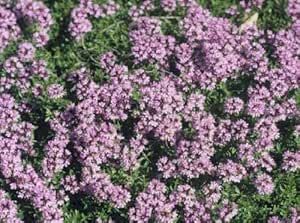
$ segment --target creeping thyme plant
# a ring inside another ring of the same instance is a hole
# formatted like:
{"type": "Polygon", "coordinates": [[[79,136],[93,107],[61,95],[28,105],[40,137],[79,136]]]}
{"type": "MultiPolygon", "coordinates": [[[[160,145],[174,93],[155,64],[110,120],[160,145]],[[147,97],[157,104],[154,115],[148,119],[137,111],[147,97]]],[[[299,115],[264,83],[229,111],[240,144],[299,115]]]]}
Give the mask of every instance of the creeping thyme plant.
{"type": "Polygon", "coordinates": [[[49,223],[113,222],[118,223],[174,223],[247,222],[292,223],[300,222],[300,61],[300,0],[51,0],[0,0],[0,223],[38,222],[49,223]]]}

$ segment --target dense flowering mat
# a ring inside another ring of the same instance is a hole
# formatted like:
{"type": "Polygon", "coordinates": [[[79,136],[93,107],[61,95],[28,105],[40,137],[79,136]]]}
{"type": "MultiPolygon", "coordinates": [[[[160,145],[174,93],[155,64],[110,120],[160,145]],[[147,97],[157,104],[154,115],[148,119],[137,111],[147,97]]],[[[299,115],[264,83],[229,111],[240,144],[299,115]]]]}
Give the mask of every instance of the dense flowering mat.
{"type": "Polygon", "coordinates": [[[94,0],[15,0],[0,0],[0,223],[38,222],[52,223],[109,222],[123,223],[130,222],[186,223],[239,222],[300,223],[300,122],[299,118],[300,90],[300,0],[211,0],[127,0],[112,1],[94,0]]]}

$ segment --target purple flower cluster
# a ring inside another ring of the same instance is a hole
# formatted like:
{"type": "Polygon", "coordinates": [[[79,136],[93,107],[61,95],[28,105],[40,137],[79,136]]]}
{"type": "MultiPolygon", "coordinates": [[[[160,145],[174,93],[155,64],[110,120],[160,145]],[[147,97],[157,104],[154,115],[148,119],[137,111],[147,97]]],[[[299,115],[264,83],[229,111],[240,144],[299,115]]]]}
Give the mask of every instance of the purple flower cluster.
{"type": "Polygon", "coordinates": [[[155,5],[153,0],[144,0],[139,6],[135,5],[134,5],[130,8],[129,15],[133,20],[142,16],[146,14],[146,13],[151,11],[155,9],[155,5]]]}
{"type": "Polygon", "coordinates": [[[224,107],[226,112],[229,114],[237,114],[241,112],[243,110],[244,104],[243,100],[239,99],[241,98],[234,97],[232,98],[230,98],[226,100],[225,107],[224,107]]]}
{"type": "Polygon", "coordinates": [[[17,23],[17,18],[15,14],[10,10],[0,5],[0,52],[2,52],[8,45],[11,41],[15,41],[20,36],[21,32],[20,28],[17,23]]]}
{"type": "MultiPolygon", "coordinates": [[[[211,222],[211,218],[209,212],[209,208],[206,208],[203,202],[196,197],[195,190],[188,185],[181,185],[175,190],[171,194],[167,195],[167,189],[165,185],[161,182],[157,180],[152,180],[144,192],[140,193],[136,200],[135,207],[130,209],[129,212],[130,220],[134,222],[147,222],[154,217],[157,222],[173,222],[177,218],[178,214],[176,211],[176,206],[183,206],[184,212],[184,220],[189,223],[196,222],[211,222]]],[[[210,194],[207,199],[212,198],[210,194]]]]}
{"type": "Polygon", "coordinates": [[[17,216],[17,207],[15,203],[11,200],[10,200],[5,192],[6,191],[0,190],[0,211],[1,209],[0,216],[0,220],[4,222],[9,222],[22,223],[22,222],[17,216]]]}
{"type": "Polygon", "coordinates": [[[0,77],[0,92],[7,92],[13,87],[17,87],[22,93],[27,92],[32,87],[32,79],[37,76],[43,79],[48,77],[47,65],[45,61],[36,59],[36,54],[37,48],[45,46],[49,39],[48,33],[53,23],[53,20],[49,10],[43,2],[30,0],[20,0],[13,4],[6,5],[7,8],[0,6],[0,30],[1,28],[0,37],[1,44],[0,51],[2,51],[11,42],[16,41],[22,37],[23,34],[16,20],[24,22],[28,26],[33,25],[37,26],[36,31],[32,37],[32,42],[27,41],[19,42],[17,44],[17,51],[15,55],[10,55],[10,57],[6,58],[2,66],[7,75],[0,77]]]}
{"type": "Polygon", "coordinates": [[[260,176],[259,174],[255,180],[255,185],[257,189],[259,194],[270,194],[272,193],[274,189],[274,185],[272,179],[269,175],[265,174],[261,174],[260,176]]]}
{"type": "Polygon", "coordinates": [[[229,160],[227,162],[223,164],[224,163],[219,164],[218,168],[219,170],[219,175],[223,177],[224,182],[235,182],[237,183],[241,181],[246,175],[247,174],[246,170],[242,165],[238,163],[234,163],[233,161],[229,160]]]}
{"type": "Polygon", "coordinates": [[[141,111],[140,120],[137,124],[137,132],[144,134],[153,132],[154,136],[155,136],[165,141],[174,142],[176,134],[181,128],[181,118],[179,112],[183,109],[183,105],[184,101],[181,93],[177,92],[175,84],[173,80],[168,77],[166,77],[158,82],[151,83],[140,88],[141,99],[140,102],[140,107],[141,111]]]}
{"type": "Polygon", "coordinates": [[[92,0],[80,0],[80,4],[75,8],[72,10],[71,17],[71,21],[69,25],[69,30],[70,34],[74,39],[79,40],[83,38],[85,34],[91,31],[92,29],[92,23],[89,18],[101,18],[115,14],[118,10],[119,9],[119,5],[114,2],[110,0],[107,4],[103,5],[100,5],[95,3],[94,4],[92,0]]]}
{"type": "Polygon", "coordinates": [[[40,1],[28,0],[19,0],[15,7],[15,10],[18,18],[22,18],[27,22],[30,24],[34,23],[38,25],[38,31],[36,31],[33,35],[33,40],[38,48],[46,45],[49,39],[49,37],[48,33],[53,23],[52,17],[50,11],[45,5],[44,3],[40,1]]]}
{"type": "Polygon", "coordinates": [[[172,11],[176,10],[177,5],[177,1],[175,0],[161,0],[160,3],[161,3],[161,7],[162,7],[164,11],[168,12],[172,12],[172,11]]]}
{"type": "Polygon", "coordinates": [[[238,208],[237,204],[227,201],[229,200],[224,200],[222,203],[222,205],[219,211],[219,219],[217,221],[218,223],[221,222],[229,222],[236,216],[238,212],[238,208]]]}
{"type": "Polygon", "coordinates": [[[23,43],[18,46],[18,50],[17,54],[19,59],[20,59],[21,62],[28,62],[33,61],[34,57],[35,57],[35,53],[36,49],[35,48],[31,43],[26,42],[24,43],[23,43]]]}
{"type": "MultiPolygon", "coordinates": [[[[91,79],[91,74],[87,69],[83,68],[76,71],[71,75],[71,81],[76,82],[75,89],[79,101],[76,105],[72,105],[61,115],[64,124],[67,128],[65,133],[74,145],[78,159],[83,168],[83,172],[80,178],[79,182],[74,178],[67,177],[66,182],[66,187],[72,190],[70,185],[77,185],[77,190],[83,191],[95,196],[100,201],[109,201],[119,208],[124,207],[130,200],[130,194],[126,188],[111,183],[110,177],[101,170],[101,165],[111,164],[115,164],[119,163],[127,169],[136,164],[136,160],[139,156],[134,153],[140,153],[143,148],[143,139],[137,138],[136,141],[133,137],[128,144],[124,142],[124,137],[118,133],[117,128],[110,122],[116,120],[123,120],[127,119],[127,112],[130,108],[130,99],[133,89],[134,81],[131,80],[127,74],[127,67],[116,63],[114,54],[108,53],[101,56],[99,64],[110,76],[109,80],[102,85],[96,83],[91,79]]],[[[58,157],[57,161],[61,163],[67,154],[58,157]]],[[[59,169],[63,166],[56,165],[59,169]]],[[[60,148],[62,152],[65,148],[60,148]]]]}
{"type": "Polygon", "coordinates": [[[109,201],[114,204],[115,208],[124,208],[128,202],[129,202],[131,197],[129,192],[124,188],[122,186],[114,185],[111,182],[108,176],[100,171],[94,172],[94,170],[89,168],[85,168],[84,170],[83,168],[82,178],[83,180],[81,184],[81,189],[88,193],[92,194],[96,198],[101,202],[105,201],[109,201]]]}
{"type": "MultiPolygon", "coordinates": [[[[49,75],[46,61],[36,59],[37,48],[46,44],[49,38],[48,33],[53,22],[48,8],[41,2],[29,0],[19,0],[13,12],[8,6],[0,6],[0,38],[0,51],[22,34],[16,19],[23,19],[30,24],[37,23],[39,31],[33,34],[34,43],[23,42],[18,45],[16,54],[4,60],[3,67],[6,75],[0,77],[0,175],[12,191],[21,199],[28,200],[41,214],[43,222],[63,222],[62,206],[69,196],[84,193],[95,197],[98,201],[111,203],[114,208],[127,208],[130,222],[174,222],[182,212],[184,222],[230,222],[238,213],[238,204],[228,200],[223,193],[224,185],[239,185],[243,180],[248,181],[257,189],[258,195],[270,195],[275,191],[276,185],[272,170],[296,172],[300,166],[300,151],[285,149],[275,158],[273,154],[282,134],[279,124],[299,118],[299,111],[293,92],[299,88],[300,81],[300,37],[297,33],[299,13],[297,1],[290,1],[288,11],[294,20],[291,26],[277,33],[260,30],[254,26],[241,28],[231,23],[228,19],[215,17],[192,0],[161,0],[160,7],[167,13],[173,13],[178,6],[185,8],[186,13],[179,22],[180,38],[162,33],[162,21],[156,16],[150,16],[155,9],[155,1],[145,0],[138,6],[132,6],[129,13],[132,17],[129,33],[133,66],[122,65],[114,53],[106,52],[99,56],[98,65],[105,77],[99,83],[93,78],[94,72],[85,67],[75,70],[69,75],[70,92],[77,98],[63,110],[56,113],[49,123],[53,136],[44,145],[40,171],[24,160],[24,156],[35,158],[37,153],[34,143],[34,126],[21,118],[26,109],[8,93],[14,85],[22,92],[31,92],[34,98],[41,96],[45,91],[48,98],[58,101],[67,94],[63,84],[53,83],[49,85],[34,84],[34,79],[47,80],[49,75]],[[107,167],[120,169],[128,175],[135,173],[147,158],[151,153],[157,153],[156,161],[150,160],[154,172],[158,172],[157,177],[151,178],[144,190],[136,195],[129,186],[131,182],[115,183],[106,171],[107,167]],[[251,80],[242,92],[232,93],[226,85],[244,77],[251,80]],[[226,93],[219,105],[220,111],[216,111],[208,105],[217,87],[226,93]],[[159,78],[153,78],[145,66],[152,65],[159,74],[159,78]],[[62,172],[59,189],[52,187],[52,181],[62,172]],[[202,178],[206,179],[201,188],[196,188],[192,182],[202,178]],[[77,163],[80,170],[75,173],[66,171],[73,168],[73,163],[77,163]],[[274,52],[272,58],[267,56],[270,45],[274,52]],[[177,184],[173,187],[166,186],[175,179],[177,184]],[[275,60],[276,66],[271,65],[275,60]]],[[[82,39],[86,33],[92,30],[91,17],[98,18],[114,14],[120,6],[110,1],[105,5],[99,5],[89,0],[81,0],[78,7],[73,9],[69,29],[72,37],[77,40],[82,39]]],[[[18,222],[16,204],[6,196],[6,192],[0,188],[0,222],[18,222]]],[[[242,1],[240,5],[246,9],[254,6],[261,7],[263,1],[242,1]]],[[[299,139],[299,124],[295,125],[293,138],[299,139]]],[[[292,221],[296,222],[300,215],[293,208],[292,221]]],[[[280,222],[279,216],[270,217],[269,222],[280,222]]]]}
{"type": "Polygon", "coordinates": [[[173,211],[175,205],[174,202],[170,202],[168,198],[165,196],[166,190],[166,186],[162,183],[157,180],[152,180],[149,184],[147,188],[144,192],[140,193],[136,200],[135,208],[130,209],[129,213],[131,221],[136,222],[148,222],[153,215],[158,222],[171,222],[176,219],[176,215],[173,211]]]}
{"type": "MultiPolygon", "coordinates": [[[[48,187],[46,181],[41,177],[38,174],[30,164],[24,164],[22,160],[22,153],[25,152],[32,156],[32,136],[33,126],[28,123],[20,121],[20,117],[17,105],[12,97],[6,94],[0,94],[1,116],[4,117],[9,117],[6,119],[2,119],[3,131],[0,136],[0,170],[6,182],[10,187],[11,189],[16,191],[19,198],[24,199],[28,199],[37,210],[41,212],[44,222],[63,222],[62,211],[59,206],[60,202],[58,195],[55,191],[48,187]]],[[[3,213],[4,209],[0,211],[3,213]]]]}
{"type": "Polygon", "coordinates": [[[66,93],[63,86],[59,84],[50,84],[52,85],[48,86],[47,92],[50,98],[54,99],[63,98],[66,93]]]}
{"type": "Polygon", "coordinates": [[[181,22],[181,26],[183,34],[187,40],[186,42],[180,44],[176,47],[177,69],[184,74],[183,78],[186,82],[197,85],[201,88],[206,89],[213,89],[218,81],[224,81],[241,69],[243,65],[244,59],[240,53],[240,49],[239,38],[237,38],[237,28],[233,26],[226,20],[213,17],[208,11],[197,6],[193,6],[188,9],[186,17],[181,22]]]}
{"type": "Polygon", "coordinates": [[[295,0],[291,0],[289,1],[288,2],[288,12],[290,16],[291,16],[295,23],[296,21],[297,23],[297,19],[299,19],[300,15],[300,9],[299,11],[300,5],[299,1],[295,0]]]}
{"type": "Polygon", "coordinates": [[[144,16],[136,18],[131,30],[129,36],[133,44],[132,53],[135,57],[136,63],[147,61],[149,63],[156,63],[161,66],[167,66],[167,62],[168,58],[172,53],[174,49],[175,42],[175,38],[171,36],[166,36],[161,33],[160,22],[157,18],[142,17],[144,16]]]}
{"type": "MultiPolygon", "coordinates": [[[[176,210],[177,207],[182,207],[184,212],[184,222],[192,223],[195,222],[212,222],[210,211],[218,203],[221,198],[221,185],[217,182],[212,182],[203,189],[204,198],[200,198],[196,195],[196,191],[188,185],[180,185],[168,195],[166,185],[157,180],[152,180],[147,187],[146,190],[139,194],[136,200],[135,207],[129,210],[129,217],[132,222],[147,222],[151,219],[154,219],[158,222],[172,222],[177,218],[178,214],[176,210]]],[[[217,222],[229,222],[237,213],[237,205],[226,200],[224,200],[219,208],[216,209],[219,219],[217,222]]]]}
{"type": "MultiPolygon", "coordinates": [[[[14,86],[18,87],[18,88],[22,93],[27,92],[32,88],[32,90],[37,87],[32,85],[32,79],[37,77],[42,80],[46,80],[48,78],[49,74],[46,61],[36,59],[35,56],[36,48],[29,42],[23,42],[18,45],[18,49],[16,55],[12,55],[4,61],[3,68],[7,75],[0,77],[0,92],[6,92],[10,90],[14,86]]],[[[51,87],[54,89],[50,88],[50,96],[55,93],[58,94],[60,89],[55,89],[54,90],[55,85],[51,87]]],[[[62,96],[60,91],[60,95],[55,96],[62,96]]]]}
{"type": "Polygon", "coordinates": [[[282,168],[287,171],[297,171],[300,167],[300,153],[299,151],[295,152],[287,151],[283,154],[283,164],[282,168]]]}
{"type": "Polygon", "coordinates": [[[117,64],[111,60],[107,60],[112,64],[104,64],[105,58],[109,55],[103,55],[100,65],[111,75],[110,80],[106,83],[102,85],[98,85],[92,80],[89,72],[84,68],[78,70],[72,74],[72,80],[77,82],[75,87],[77,96],[80,100],[79,108],[83,110],[87,107],[89,107],[90,113],[94,115],[100,115],[103,119],[108,120],[125,120],[127,117],[127,112],[130,108],[130,98],[133,91],[133,84],[128,75],[126,75],[127,71],[127,67],[122,65],[117,64]]]}
{"type": "Polygon", "coordinates": [[[61,114],[57,114],[57,117],[50,122],[51,129],[56,133],[53,139],[48,141],[46,147],[45,145],[44,151],[45,155],[42,164],[42,171],[45,178],[49,180],[54,177],[54,175],[61,171],[70,164],[70,151],[66,147],[70,141],[67,126],[68,128],[68,111],[64,112],[66,113],[61,114]]]}

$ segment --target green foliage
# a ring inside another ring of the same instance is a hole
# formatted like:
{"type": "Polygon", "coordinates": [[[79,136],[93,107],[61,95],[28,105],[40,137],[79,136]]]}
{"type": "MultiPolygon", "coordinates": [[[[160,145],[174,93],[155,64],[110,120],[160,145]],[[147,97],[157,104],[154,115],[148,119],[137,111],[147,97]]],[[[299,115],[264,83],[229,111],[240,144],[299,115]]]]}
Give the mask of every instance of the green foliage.
{"type": "Polygon", "coordinates": [[[276,184],[275,192],[271,195],[264,195],[264,196],[257,194],[254,187],[250,184],[245,181],[241,182],[240,185],[226,185],[223,196],[237,203],[239,207],[239,213],[235,218],[233,222],[264,222],[269,216],[276,215],[286,217],[290,214],[290,207],[299,207],[300,203],[300,199],[297,193],[299,190],[299,185],[300,173],[293,173],[285,174],[277,172],[273,174],[276,176],[274,180],[276,184]]]}

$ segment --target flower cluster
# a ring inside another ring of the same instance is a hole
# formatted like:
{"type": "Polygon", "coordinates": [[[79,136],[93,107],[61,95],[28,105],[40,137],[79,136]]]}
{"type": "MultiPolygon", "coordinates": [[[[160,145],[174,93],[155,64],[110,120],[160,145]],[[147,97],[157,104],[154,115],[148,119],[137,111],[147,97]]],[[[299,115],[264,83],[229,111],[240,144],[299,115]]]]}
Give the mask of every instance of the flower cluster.
{"type": "Polygon", "coordinates": [[[162,9],[167,12],[171,12],[175,10],[176,10],[177,4],[176,0],[161,0],[161,3],[160,1],[162,9]]]}
{"type": "Polygon", "coordinates": [[[0,6],[0,52],[2,52],[8,45],[11,41],[17,40],[17,39],[20,35],[21,31],[20,28],[17,23],[17,18],[13,11],[9,10],[2,6],[0,6]]]}
{"type": "Polygon", "coordinates": [[[71,36],[77,40],[79,40],[83,38],[85,34],[91,31],[92,29],[92,24],[90,20],[90,18],[101,18],[115,14],[118,10],[119,9],[119,5],[112,1],[110,1],[106,4],[104,5],[100,5],[92,2],[92,0],[80,0],[80,4],[77,7],[72,10],[71,17],[71,21],[69,25],[69,31],[71,36]]]}
{"type": "Polygon", "coordinates": [[[38,48],[46,45],[49,40],[49,36],[48,33],[53,23],[53,20],[50,11],[43,2],[39,1],[29,0],[19,0],[15,7],[16,15],[17,13],[18,18],[22,18],[24,21],[30,23],[28,24],[36,23],[38,27],[38,31],[36,31],[33,35],[33,40],[38,48]]]}
{"type": "Polygon", "coordinates": [[[65,93],[64,88],[62,85],[57,84],[53,84],[49,86],[48,87],[47,92],[50,98],[51,98],[55,99],[64,97],[65,93]]]}
{"type": "Polygon", "coordinates": [[[157,137],[164,141],[168,141],[174,143],[176,134],[181,128],[181,118],[179,113],[183,108],[183,103],[184,103],[182,94],[176,90],[176,84],[170,77],[166,77],[158,82],[150,83],[147,85],[140,88],[141,99],[140,100],[140,107],[141,111],[140,120],[137,124],[137,132],[144,134],[153,133],[155,137],[157,137]]]}
{"type": "Polygon", "coordinates": [[[229,98],[226,102],[224,107],[226,112],[229,114],[237,114],[241,112],[243,110],[244,104],[243,100],[239,99],[241,98],[234,97],[233,98],[229,98]]]}
{"type": "Polygon", "coordinates": [[[66,148],[70,141],[69,136],[69,132],[67,128],[68,126],[68,122],[70,118],[69,110],[67,110],[61,114],[57,114],[57,117],[50,122],[51,129],[56,133],[53,139],[48,141],[44,149],[45,156],[42,162],[42,171],[45,178],[49,180],[54,177],[54,175],[61,171],[70,164],[70,151],[66,148]]]}
{"type": "Polygon", "coordinates": [[[272,181],[272,178],[266,174],[262,174],[256,177],[255,184],[257,189],[260,194],[270,194],[272,193],[274,189],[274,185],[272,181]]]}
{"type": "Polygon", "coordinates": [[[160,23],[161,23],[158,19],[154,18],[144,17],[138,17],[132,26],[132,28],[129,35],[132,42],[133,43],[132,52],[134,56],[137,63],[147,61],[147,63],[156,63],[161,66],[168,66],[168,58],[171,54],[174,49],[175,41],[174,37],[170,36],[166,36],[161,33],[160,23]]]}
{"type": "Polygon", "coordinates": [[[176,213],[173,213],[173,209],[175,205],[174,203],[169,201],[165,195],[166,191],[166,186],[162,183],[157,180],[152,180],[149,184],[147,188],[144,192],[140,193],[136,200],[135,208],[130,209],[129,213],[131,221],[138,222],[148,222],[153,215],[158,222],[170,222],[174,221],[176,217],[176,213]]]}
{"type": "MultiPolygon", "coordinates": [[[[62,211],[59,206],[60,203],[57,192],[47,186],[47,184],[43,178],[42,179],[30,164],[24,164],[22,160],[22,155],[23,151],[30,154],[32,144],[30,142],[32,138],[31,132],[33,131],[33,126],[25,122],[21,122],[17,104],[12,97],[6,94],[0,94],[1,108],[1,116],[9,118],[3,120],[3,126],[5,131],[0,135],[0,170],[3,177],[12,190],[16,190],[18,197],[22,199],[28,199],[36,209],[41,212],[44,222],[63,222],[62,211]]],[[[4,209],[0,211],[3,213],[4,209]]]]}
{"type": "Polygon", "coordinates": [[[105,201],[109,201],[114,204],[115,208],[124,208],[128,202],[129,202],[131,197],[129,192],[121,186],[117,186],[112,184],[110,181],[109,177],[107,175],[100,172],[92,172],[95,170],[91,170],[88,168],[84,169],[83,168],[82,178],[83,180],[81,184],[81,189],[88,193],[92,194],[94,196],[101,202],[105,201]]]}
{"type": "MultiPolygon", "coordinates": [[[[299,139],[300,134],[298,98],[300,69],[299,3],[295,0],[289,2],[287,11],[293,19],[290,26],[277,32],[263,30],[253,25],[241,27],[225,18],[216,17],[193,0],[164,0],[158,1],[146,0],[129,8],[128,43],[130,51],[126,61],[119,61],[119,54],[113,50],[102,53],[92,66],[85,64],[61,75],[61,81],[56,81],[44,60],[38,57],[39,48],[46,45],[53,22],[49,9],[40,1],[18,0],[17,3],[3,4],[0,0],[0,52],[5,50],[8,45],[19,38],[14,55],[4,56],[0,81],[0,181],[7,186],[0,188],[0,222],[23,222],[17,217],[19,205],[15,201],[28,201],[41,216],[40,222],[58,223],[64,221],[63,205],[72,198],[91,196],[100,203],[109,203],[109,208],[125,210],[130,222],[146,223],[150,221],[169,223],[181,220],[188,223],[209,222],[231,222],[239,215],[238,196],[228,196],[228,188],[234,187],[239,194],[249,185],[257,190],[255,196],[273,196],[277,191],[277,173],[297,174],[300,167],[299,139]],[[36,25],[38,30],[33,35],[33,42],[23,40],[19,22],[29,26],[36,25]],[[175,19],[178,30],[177,35],[163,32],[166,20],[175,19]],[[29,113],[25,104],[29,97],[31,102],[41,98],[40,110],[29,113]],[[40,137],[40,129],[47,129],[47,138],[40,137]],[[34,117],[41,109],[43,113],[38,121],[34,117]],[[63,105],[59,104],[63,100],[69,102],[63,105]],[[16,195],[10,200],[9,193],[16,195]],[[179,11],[181,16],[172,16],[179,11]],[[160,10],[165,17],[158,15],[160,10]]],[[[92,30],[92,18],[101,18],[115,14],[120,7],[111,0],[101,6],[90,0],[80,0],[79,5],[72,9],[70,16],[69,33],[77,42],[92,30]]],[[[263,7],[263,0],[239,2],[245,12],[263,7]]],[[[299,218],[298,210],[292,209],[291,222],[297,222],[299,218]]],[[[281,216],[270,216],[268,222],[281,222],[281,216]]],[[[50,55],[56,55],[52,48],[50,55]]]]}
{"type": "MultiPolygon", "coordinates": [[[[195,193],[195,190],[188,185],[179,185],[171,194],[167,195],[167,189],[165,184],[157,180],[152,180],[147,187],[146,190],[139,194],[136,200],[135,207],[129,210],[129,217],[132,222],[148,222],[152,217],[158,222],[174,222],[178,215],[175,208],[182,205],[184,212],[184,221],[189,223],[196,222],[211,222],[211,216],[209,212],[210,207],[209,203],[212,205],[218,202],[220,198],[220,187],[217,182],[212,182],[204,191],[207,195],[206,200],[198,199],[195,193]]],[[[227,207],[222,207],[218,213],[223,220],[225,215],[231,215],[231,217],[227,216],[228,220],[237,214],[236,204],[230,204],[227,200],[227,207]],[[227,210],[230,208],[235,210],[227,210]],[[229,206],[234,205],[234,207],[229,206]]]]}
{"type": "MultiPolygon", "coordinates": [[[[3,68],[6,74],[5,76],[0,76],[0,92],[7,92],[13,87],[17,87],[22,93],[26,92],[32,88],[37,87],[32,85],[32,79],[37,78],[43,80],[47,79],[49,75],[49,72],[47,68],[47,62],[44,60],[35,59],[35,55],[36,49],[31,42],[23,42],[18,45],[18,49],[16,55],[11,56],[4,61],[3,68]]],[[[49,96],[51,97],[51,93],[54,94],[55,89],[52,89],[49,96]]]]}
{"type": "Polygon", "coordinates": [[[50,13],[50,11],[43,2],[30,0],[20,0],[13,4],[7,5],[7,8],[0,6],[1,33],[0,36],[1,45],[0,50],[1,52],[11,42],[16,42],[17,49],[14,55],[10,55],[10,57],[6,57],[4,62],[2,65],[5,75],[0,77],[0,92],[6,92],[10,91],[12,87],[16,87],[23,93],[28,91],[32,87],[32,79],[36,77],[43,79],[47,78],[49,74],[46,61],[36,58],[36,53],[37,49],[46,45],[49,40],[49,32],[54,22],[50,13]],[[27,35],[23,33],[23,27],[19,27],[18,24],[23,24],[27,26],[34,26],[36,31],[31,35],[33,35],[30,41],[25,41],[23,37],[27,35]],[[16,41],[22,38],[21,43],[16,41]]]}
{"type": "Polygon", "coordinates": [[[0,215],[0,220],[4,222],[11,222],[22,223],[22,222],[17,216],[17,207],[15,203],[7,197],[7,195],[4,190],[0,190],[0,208],[1,212],[0,215]]]}
{"type": "Polygon", "coordinates": [[[300,167],[300,153],[299,151],[295,152],[287,151],[283,154],[283,164],[282,168],[287,171],[295,171],[299,169],[300,167]]]}

